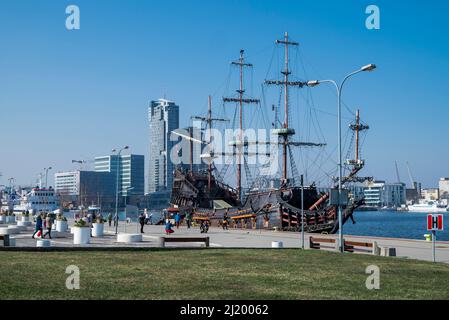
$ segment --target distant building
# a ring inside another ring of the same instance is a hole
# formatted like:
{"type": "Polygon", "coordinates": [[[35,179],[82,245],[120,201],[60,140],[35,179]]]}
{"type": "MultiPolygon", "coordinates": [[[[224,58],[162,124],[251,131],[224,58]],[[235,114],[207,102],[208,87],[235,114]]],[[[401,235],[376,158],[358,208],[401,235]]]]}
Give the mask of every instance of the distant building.
{"type": "Polygon", "coordinates": [[[407,204],[414,203],[418,203],[420,198],[421,198],[421,183],[417,182],[413,182],[413,188],[407,188],[406,191],[406,198],[407,204]]]}
{"type": "Polygon", "coordinates": [[[359,200],[363,198],[364,198],[365,194],[364,193],[366,186],[365,186],[361,184],[354,184],[356,185],[351,185],[349,188],[350,195],[352,196],[354,200],[359,200]]]}
{"type": "Polygon", "coordinates": [[[440,178],[439,183],[439,197],[442,199],[448,199],[449,197],[449,178],[440,178]]]}
{"type": "Polygon", "coordinates": [[[404,204],[406,204],[405,189],[405,184],[401,183],[393,183],[389,184],[384,181],[374,181],[369,183],[364,189],[365,202],[367,206],[380,207],[399,207],[404,204]]]}
{"type": "Polygon", "coordinates": [[[113,177],[117,180],[117,172],[119,176],[119,192],[120,196],[144,196],[144,155],[119,155],[108,155],[110,156],[95,157],[95,172],[106,172],[111,173],[113,177]]]}
{"type": "Polygon", "coordinates": [[[171,132],[179,128],[179,107],[174,102],[164,99],[160,99],[156,101],[151,101],[148,114],[149,118],[150,138],[150,148],[148,184],[148,189],[149,193],[161,191],[171,191],[173,183],[173,174],[175,167],[170,158],[170,153],[173,147],[178,142],[170,140],[171,132]]]}
{"type": "Polygon", "coordinates": [[[169,192],[165,190],[166,191],[160,191],[149,193],[145,195],[145,207],[151,211],[156,210],[154,211],[159,211],[166,208],[170,205],[171,196],[171,192],[169,192]]]}
{"type": "Polygon", "coordinates": [[[437,200],[440,198],[439,193],[439,189],[437,188],[428,188],[426,189],[422,189],[421,192],[421,198],[425,199],[426,200],[437,200]]]}
{"type": "Polygon", "coordinates": [[[109,172],[81,171],[71,171],[69,172],[60,172],[55,174],[55,193],[60,196],[61,201],[67,203],[71,203],[75,206],[80,205],[86,207],[92,204],[100,205],[105,208],[111,208],[115,200],[116,182],[113,175],[109,172]]]}

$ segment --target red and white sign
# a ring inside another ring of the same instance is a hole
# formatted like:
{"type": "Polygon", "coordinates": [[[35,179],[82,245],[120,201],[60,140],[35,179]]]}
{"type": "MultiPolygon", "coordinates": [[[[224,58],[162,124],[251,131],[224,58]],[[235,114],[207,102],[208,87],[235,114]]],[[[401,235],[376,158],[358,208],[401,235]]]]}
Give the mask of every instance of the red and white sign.
{"type": "Polygon", "coordinates": [[[430,231],[442,231],[443,229],[443,215],[441,214],[433,214],[435,215],[429,214],[427,217],[427,230],[430,231]]]}

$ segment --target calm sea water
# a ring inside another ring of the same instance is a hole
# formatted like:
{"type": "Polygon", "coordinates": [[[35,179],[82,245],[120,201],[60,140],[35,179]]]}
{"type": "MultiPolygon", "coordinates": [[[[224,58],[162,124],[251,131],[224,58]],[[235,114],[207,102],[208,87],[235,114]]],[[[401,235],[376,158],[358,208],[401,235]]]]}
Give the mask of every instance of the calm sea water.
{"type": "MultiPolygon", "coordinates": [[[[354,217],[357,224],[352,224],[351,219],[346,223],[343,228],[345,234],[356,235],[385,237],[404,238],[424,240],[424,234],[428,234],[426,222],[427,213],[421,213],[400,212],[392,211],[374,211],[372,212],[355,212],[354,217]]],[[[444,225],[445,230],[437,233],[437,240],[445,241],[449,241],[449,214],[445,214],[444,225]]]]}

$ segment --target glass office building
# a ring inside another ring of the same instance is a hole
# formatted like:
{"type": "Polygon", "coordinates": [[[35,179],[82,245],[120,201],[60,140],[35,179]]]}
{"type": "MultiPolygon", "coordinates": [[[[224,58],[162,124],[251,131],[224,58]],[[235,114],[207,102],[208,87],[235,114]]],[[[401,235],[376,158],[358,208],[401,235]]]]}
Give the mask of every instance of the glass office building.
{"type": "Polygon", "coordinates": [[[134,155],[113,155],[98,157],[95,158],[95,172],[110,172],[116,181],[118,172],[119,188],[119,194],[122,196],[140,196],[144,194],[144,155],[134,155]]]}
{"type": "Polygon", "coordinates": [[[148,178],[148,192],[151,193],[161,191],[166,191],[171,192],[173,181],[173,174],[175,167],[170,158],[170,153],[178,140],[170,141],[171,132],[179,128],[179,107],[174,102],[164,99],[160,99],[156,101],[151,101],[149,110],[150,144],[149,173],[148,178]]]}

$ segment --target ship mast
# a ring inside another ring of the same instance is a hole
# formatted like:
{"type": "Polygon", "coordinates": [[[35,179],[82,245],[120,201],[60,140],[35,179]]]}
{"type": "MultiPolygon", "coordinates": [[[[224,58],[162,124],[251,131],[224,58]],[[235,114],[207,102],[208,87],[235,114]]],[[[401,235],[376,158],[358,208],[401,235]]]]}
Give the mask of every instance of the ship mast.
{"type": "Polygon", "coordinates": [[[223,98],[224,103],[231,102],[237,102],[239,106],[239,123],[238,140],[234,144],[238,150],[237,159],[237,189],[238,199],[241,200],[242,184],[242,155],[243,157],[242,149],[245,145],[243,138],[243,104],[258,104],[260,100],[254,99],[244,98],[245,89],[244,88],[244,67],[252,68],[253,65],[245,62],[244,55],[244,50],[240,50],[240,56],[239,60],[230,63],[239,67],[240,75],[240,82],[239,89],[235,91],[239,94],[238,98],[223,98]]]}
{"type": "Polygon", "coordinates": [[[363,160],[359,160],[359,136],[360,132],[364,131],[369,129],[369,126],[360,123],[360,113],[359,108],[356,113],[356,118],[355,123],[350,125],[350,129],[355,132],[355,159],[353,160],[347,160],[347,163],[351,165],[356,165],[358,166],[363,165],[363,160]]]}
{"type": "MultiPolygon", "coordinates": [[[[207,143],[209,147],[211,144],[212,133],[211,133],[214,121],[219,121],[224,122],[228,121],[227,119],[219,118],[213,118],[212,115],[212,98],[209,94],[208,99],[208,112],[207,117],[193,116],[192,119],[199,120],[206,123],[206,127],[209,131],[209,140],[207,143]]],[[[212,163],[212,159],[213,157],[211,152],[209,149],[209,153],[208,158],[209,158],[208,165],[208,189],[209,193],[211,191],[212,177],[212,170],[213,172],[212,163]]]]}
{"type": "Polygon", "coordinates": [[[283,74],[283,81],[277,80],[266,80],[264,84],[283,86],[284,88],[284,119],[283,128],[275,131],[277,134],[282,137],[282,149],[283,147],[282,156],[282,184],[286,184],[288,182],[287,169],[287,150],[289,143],[289,136],[294,135],[296,130],[289,128],[289,87],[291,86],[302,87],[306,84],[303,82],[289,81],[289,76],[291,73],[289,70],[289,46],[297,46],[300,44],[298,42],[294,42],[289,40],[288,32],[285,32],[283,40],[276,40],[276,44],[284,44],[285,68],[281,73],[283,74]]]}

